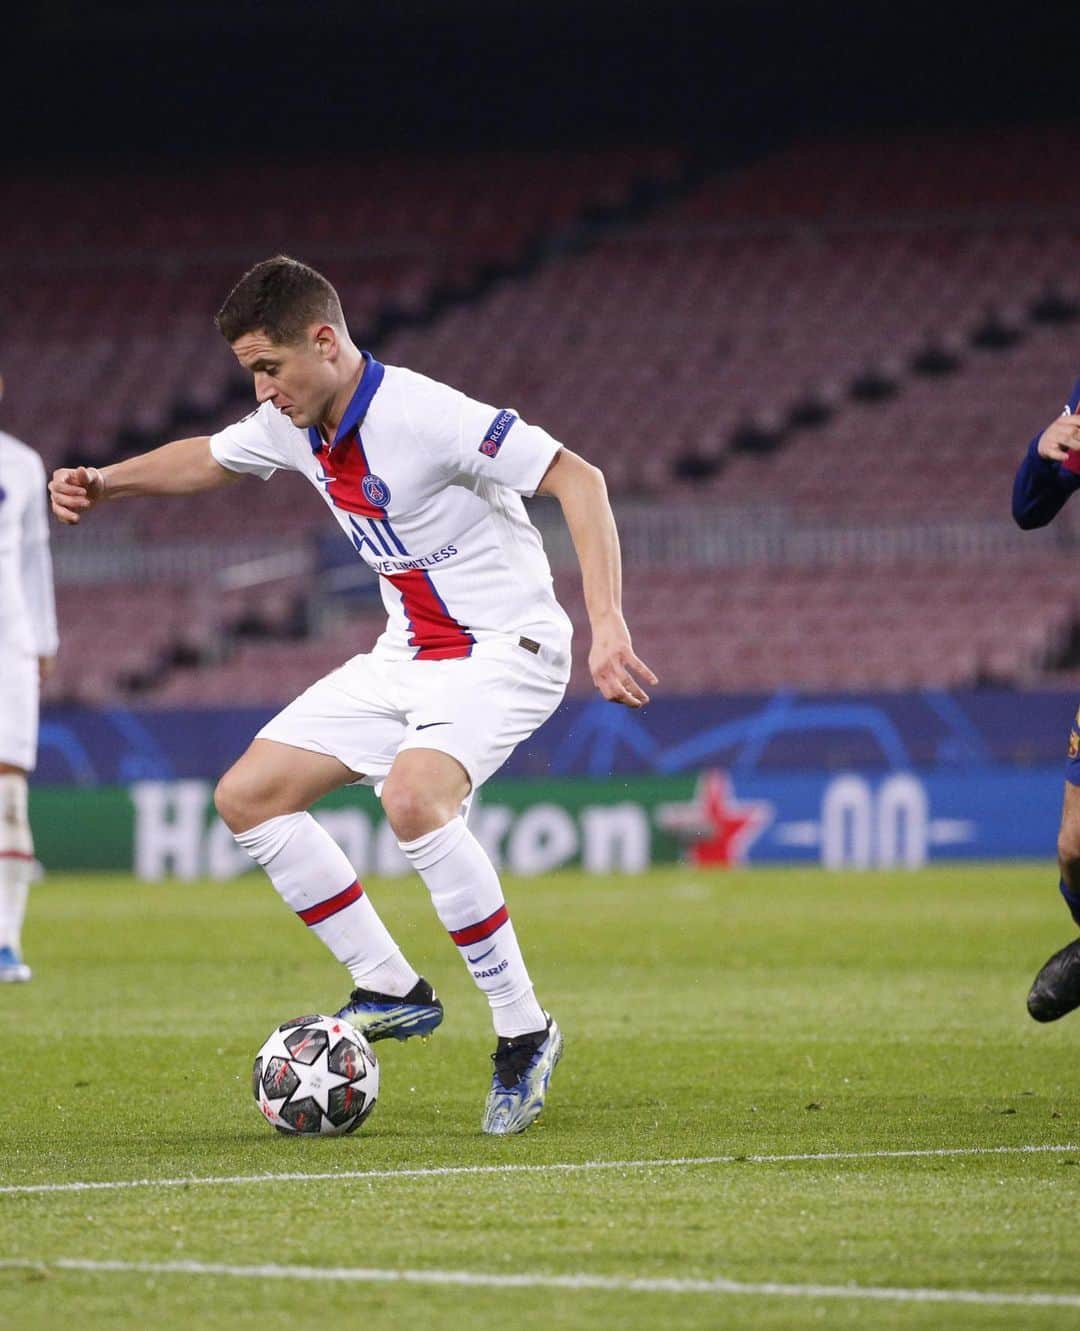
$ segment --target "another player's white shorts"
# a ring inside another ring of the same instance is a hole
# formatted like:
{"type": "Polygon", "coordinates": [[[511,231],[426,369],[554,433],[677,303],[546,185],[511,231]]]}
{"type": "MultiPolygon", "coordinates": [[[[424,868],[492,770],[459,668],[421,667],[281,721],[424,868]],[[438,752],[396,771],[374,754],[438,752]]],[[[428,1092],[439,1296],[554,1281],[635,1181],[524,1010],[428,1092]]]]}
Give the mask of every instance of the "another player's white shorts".
{"type": "Polygon", "coordinates": [[[0,761],[31,772],[36,764],[38,733],[39,684],[39,665],[37,656],[18,649],[0,647],[0,761]]]}
{"type": "Polygon", "coordinates": [[[478,643],[470,657],[443,661],[390,661],[366,653],[356,656],[306,690],[259,731],[257,737],[332,756],[364,778],[363,783],[380,788],[398,752],[412,748],[435,749],[454,757],[464,768],[475,791],[503,764],[517,744],[528,738],[556,709],[564,694],[570,667],[565,652],[554,659],[543,647],[537,654],[511,640],[478,643]]]}

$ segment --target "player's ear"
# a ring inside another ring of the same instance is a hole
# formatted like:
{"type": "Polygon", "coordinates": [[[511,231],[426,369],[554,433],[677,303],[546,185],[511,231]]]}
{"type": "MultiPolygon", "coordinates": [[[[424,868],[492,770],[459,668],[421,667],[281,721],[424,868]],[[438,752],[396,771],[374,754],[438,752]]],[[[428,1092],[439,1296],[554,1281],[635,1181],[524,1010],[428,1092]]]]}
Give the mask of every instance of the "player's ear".
{"type": "Polygon", "coordinates": [[[332,325],[322,324],[312,327],[312,340],[317,353],[322,359],[330,361],[336,359],[340,345],[338,335],[332,325]]]}

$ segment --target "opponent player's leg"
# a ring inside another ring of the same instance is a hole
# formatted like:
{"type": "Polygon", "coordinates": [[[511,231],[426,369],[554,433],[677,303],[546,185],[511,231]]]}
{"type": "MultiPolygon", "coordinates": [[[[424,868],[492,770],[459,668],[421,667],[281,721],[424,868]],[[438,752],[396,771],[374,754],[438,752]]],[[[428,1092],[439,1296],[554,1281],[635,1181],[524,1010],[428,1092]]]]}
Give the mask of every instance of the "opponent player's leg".
{"type": "Polygon", "coordinates": [[[27,774],[25,770],[12,764],[0,762],[0,982],[24,982],[32,978],[30,969],[21,959],[21,935],[35,863],[31,831],[28,817],[27,774]]]}
{"type": "Polygon", "coordinates": [[[363,1028],[369,1039],[429,1034],[442,1020],[442,1007],[429,985],[411,967],[378,916],[344,851],[306,810],[321,797],[360,777],[333,756],[258,738],[220,781],[214,796],[217,810],[240,844],[267,873],[279,894],[349,971],[356,989],[342,1013],[363,1028]]]}
{"type": "MultiPolygon", "coordinates": [[[[1055,1020],[1080,1006],[1080,939],[1075,939],[1047,960],[1036,977],[1027,999],[1028,1011],[1033,1018],[1042,1022],[1055,1020]]],[[[1059,890],[1076,924],[1080,927],[1080,785],[1066,780],[1062,815],[1058,838],[1059,890]]],[[[1070,778],[1073,763],[1070,758],[1070,778]]]]}

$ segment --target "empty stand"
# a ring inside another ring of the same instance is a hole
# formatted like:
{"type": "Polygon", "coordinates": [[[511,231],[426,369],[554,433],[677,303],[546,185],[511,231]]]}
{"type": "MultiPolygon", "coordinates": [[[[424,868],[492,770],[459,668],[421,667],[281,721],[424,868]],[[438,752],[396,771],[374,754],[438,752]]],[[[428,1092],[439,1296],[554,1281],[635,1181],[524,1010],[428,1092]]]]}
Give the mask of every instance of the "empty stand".
{"type": "MultiPolygon", "coordinates": [[[[628,568],[623,600],[638,654],[658,672],[664,693],[743,691],[911,688],[995,682],[1035,683],[1048,658],[1064,645],[1080,610],[1080,595],[1071,592],[1056,563],[1043,560],[1021,565],[864,564],[796,569],[782,567],[702,568],[668,571],[628,568]]],[[[319,635],[296,639],[295,605],[302,578],[280,586],[221,595],[114,583],[105,594],[66,589],[59,604],[65,647],[46,696],[54,700],[100,701],[123,693],[163,706],[283,703],[358,652],[369,650],[385,623],[378,605],[336,620],[319,635]]],[[[569,573],[558,577],[557,594],[575,622],[575,657],[570,693],[586,696],[592,689],[587,667],[589,632],[579,578],[569,573]]]]}
{"type": "Polygon", "coordinates": [[[212,316],[243,269],[275,252],[290,252],[326,270],[337,284],[353,328],[367,331],[384,315],[415,315],[446,293],[469,288],[491,271],[520,264],[540,241],[595,209],[624,204],[639,181],[669,182],[680,170],[678,153],[644,147],[622,151],[422,157],[368,157],[279,168],[204,169],[187,174],[39,177],[5,181],[5,208],[0,219],[0,261],[15,277],[0,300],[0,361],[7,379],[6,428],[32,442],[53,465],[75,454],[92,461],[109,457],[123,435],[157,438],[189,415],[214,416],[243,378],[212,324],[212,316]]]}
{"type": "MultiPolygon", "coordinates": [[[[1080,598],[1063,594],[1059,570],[1045,564],[1018,569],[920,565],[904,566],[846,566],[827,568],[688,569],[679,573],[629,570],[624,589],[624,604],[637,653],[660,674],[663,692],[751,691],[795,687],[807,690],[906,688],[1033,680],[1050,652],[1064,641],[1080,606],[1080,598]]],[[[589,638],[582,597],[575,578],[560,577],[558,592],[577,628],[572,691],[584,694],[591,688],[586,661],[589,638]]]]}
{"type": "MultiPolygon", "coordinates": [[[[382,162],[291,169],[265,210],[248,208],[258,178],[245,173],[88,186],[81,209],[56,209],[42,182],[17,181],[0,230],[0,255],[20,254],[20,284],[4,310],[0,362],[10,383],[4,423],[57,459],[73,451],[90,461],[110,457],[118,439],[236,418],[237,370],[209,318],[244,264],[282,248],[323,265],[337,281],[356,327],[372,327],[389,313],[410,315],[373,348],[381,359],[431,373],[494,405],[515,407],[603,467],[614,496],[644,504],[715,503],[716,521],[784,528],[997,522],[1007,531],[1011,477],[1028,438],[1057,413],[1080,367],[1079,330],[1033,315],[1037,301],[1054,292],[1065,321],[1080,303],[1075,267],[1080,209],[1056,165],[1080,148],[1075,130],[1033,140],[1024,133],[868,143],[805,143],[738,172],[717,175],[640,221],[581,228],[590,208],[617,206],[637,179],[672,180],[675,154],[382,162]],[[549,247],[543,262],[516,270],[522,257],[573,224],[578,245],[549,247]],[[989,323],[1008,336],[976,337],[989,323]]],[[[1078,613],[1056,547],[1044,532],[998,558],[932,562],[712,565],[689,547],[683,569],[627,566],[625,608],[639,653],[661,673],[663,690],[902,687],[1035,680],[1068,638],[1078,613]]],[[[257,588],[221,598],[210,583],[178,580],[164,595],[131,584],[105,588],[106,612],[87,609],[82,588],[62,592],[63,660],[49,696],[119,697],[132,690],[158,704],[283,701],[375,639],[377,614],[296,641],[287,615],[276,619],[257,588]],[[263,640],[235,629],[246,618],[271,625],[263,640]]],[[[102,539],[146,544],[197,542],[209,547],[270,537],[287,550],[304,550],[328,522],[321,500],[298,479],[277,477],[265,487],[252,480],[196,499],[114,506],[93,516],[102,539]]],[[[588,692],[586,619],[576,579],[559,574],[559,590],[578,627],[573,690],[588,692]]],[[[1069,512],[1052,537],[1070,540],[1078,519],[1069,512]]]]}

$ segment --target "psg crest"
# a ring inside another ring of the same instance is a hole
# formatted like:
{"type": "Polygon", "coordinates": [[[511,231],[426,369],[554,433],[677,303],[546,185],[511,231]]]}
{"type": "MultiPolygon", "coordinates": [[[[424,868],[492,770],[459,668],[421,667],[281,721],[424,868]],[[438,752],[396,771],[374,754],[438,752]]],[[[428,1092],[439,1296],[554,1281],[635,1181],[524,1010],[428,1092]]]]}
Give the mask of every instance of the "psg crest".
{"type": "Polygon", "coordinates": [[[379,477],[373,474],[368,474],[361,480],[361,488],[364,496],[372,506],[385,509],[390,500],[390,490],[388,485],[379,477]]]}

